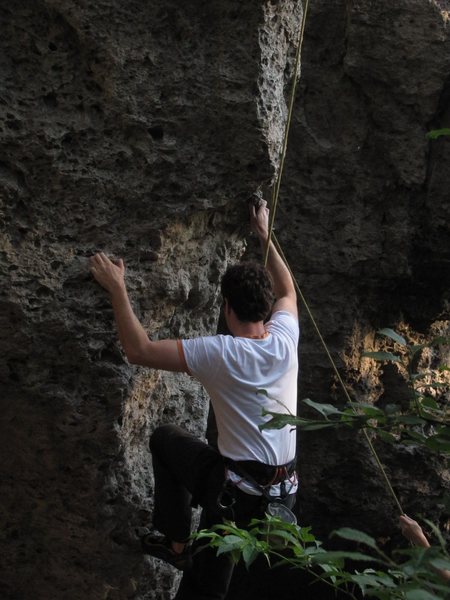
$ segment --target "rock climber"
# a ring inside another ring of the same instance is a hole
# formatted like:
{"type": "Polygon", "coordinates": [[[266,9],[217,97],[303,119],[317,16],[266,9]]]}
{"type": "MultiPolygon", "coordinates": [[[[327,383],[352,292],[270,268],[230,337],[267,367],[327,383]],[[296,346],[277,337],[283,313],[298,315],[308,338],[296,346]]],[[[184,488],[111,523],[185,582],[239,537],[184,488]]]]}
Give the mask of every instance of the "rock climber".
{"type": "MultiPolygon", "coordinates": [[[[257,263],[241,263],[228,268],[221,282],[224,316],[231,335],[216,335],[191,339],[151,341],[133,312],[126,289],[124,261],[112,262],[103,252],[91,257],[91,271],[94,277],[110,294],[120,341],[128,359],[132,363],[156,369],[185,372],[200,381],[210,396],[217,421],[218,449],[212,447],[173,424],[161,425],[153,432],[150,440],[155,480],[155,489],[153,526],[160,534],[148,534],[141,539],[144,552],[167,562],[184,572],[176,600],[225,599],[233,569],[232,561],[225,555],[217,556],[211,547],[198,551],[196,544],[187,544],[191,533],[191,507],[200,505],[202,509],[200,528],[208,528],[228,518],[244,528],[251,519],[263,517],[271,497],[290,509],[294,506],[298,480],[295,471],[296,434],[290,425],[282,429],[260,430],[259,426],[267,420],[263,410],[296,414],[299,325],[295,287],[288,269],[270,240],[267,268],[257,263]]],[[[267,203],[262,200],[250,207],[250,225],[264,250],[268,242],[269,232],[267,203]]]]}

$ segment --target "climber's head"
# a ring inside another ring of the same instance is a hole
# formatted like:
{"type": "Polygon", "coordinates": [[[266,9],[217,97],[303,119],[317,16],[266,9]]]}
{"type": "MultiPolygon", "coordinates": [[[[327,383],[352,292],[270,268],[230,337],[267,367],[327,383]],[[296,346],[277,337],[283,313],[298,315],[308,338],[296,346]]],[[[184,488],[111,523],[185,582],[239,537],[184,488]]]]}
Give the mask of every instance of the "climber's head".
{"type": "Polygon", "coordinates": [[[256,322],[263,321],[270,313],[274,300],[272,279],[267,269],[259,263],[253,262],[245,262],[229,267],[222,278],[221,287],[222,297],[227,301],[229,306],[234,312],[239,321],[244,322],[256,322]]]}

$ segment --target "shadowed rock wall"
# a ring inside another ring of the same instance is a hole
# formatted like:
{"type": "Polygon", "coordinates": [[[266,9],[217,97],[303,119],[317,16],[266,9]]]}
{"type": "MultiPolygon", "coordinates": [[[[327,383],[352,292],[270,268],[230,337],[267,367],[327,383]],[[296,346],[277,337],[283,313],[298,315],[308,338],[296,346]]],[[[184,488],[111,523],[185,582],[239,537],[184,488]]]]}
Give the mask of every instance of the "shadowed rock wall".
{"type": "MultiPolygon", "coordinates": [[[[338,366],[346,368],[345,377],[356,399],[375,402],[383,393],[393,402],[406,394],[405,377],[371,367],[360,356],[362,350],[372,349],[375,331],[381,327],[407,325],[410,341],[448,331],[449,273],[449,189],[445,181],[449,163],[450,141],[446,137],[430,143],[425,132],[449,125],[450,64],[448,19],[433,2],[414,1],[384,2],[330,0],[312,4],[306,31],[300,88],[278,217],[278,235],[338,366]]],[[[365,526],[385,537],[395,532],[396,509],[386,491],[363,440],[353,433],[334,436],[313,433],[302,436],[299,455],[303,482],[301,497],[305,521],[326,532],[339,524],[365,526]]],[[[406,511],[445,517],[438,500],[448,485],[441,460],[425,458],[416,450],[398,451],[377,444],[406,511]],[[414,472],[417,484],[408,481],[414,472]]],[[[300,386],[300,396],[324,401],[341,399],[325,354],[305,315],[300,386]]],[[[428,363],[437,367],[439,356],[428,363]]]]}
{"type": "MultiPolygon", "coordinates": [[[[197,335],[215,330],[218,311],[217,283],[221,273],[243,251],[245,199],[272,179],[286,110],[283,92],[291,68],[301,7],[299,2],[86,2],[22,0],[2,7],[0,122],[1,258],[1,488],[0,503],[2,561],[0,595],[10,600],[168,598],[176,582],[172,570],[140,555],[135,529],[149,523],[152,507],[152,475],[147,443],[151,430],[161,422],[176,422],[197,433],[205,429],[207,398],[189,378],[131,368],[123,359],[114,329],[109,301],[87,274],[87,256],[100,249],[125,258],[130,292],[138,315],[157,337],[197,335]]],[[[278,236],[332,351],[356,395],[375,401],[389,393],[404,393],[404,384],[398,373],[372,371],[358,358],[378,327],[405,323],[414,338],[445,326],[448,279],[448,138],[429,143],[424,134],[430,127],[449,126],[449,29],[436,3],[427,0],[369,1],[322,0],[310,3],[299,90],[277,223],[278,236]]],[[[302,520],[324,535],[337,525],[356,525],[384,535],[394,532],[395,512],[359,435],[304,435],[300,442],[302,520]]],[[[446,485],[441,466],[418,452],[380,449],[406,510],[426,512],[432,519],[443,514],[436,502],[446,485]]],[[[327,401],[333,387],[333,374],[304,316],[300,396],[327,401]]],[[[272,598],[286,583],[285,598],[299,597],[292,579],[241,578],[238,573],[229,598],[272,598]]]]}

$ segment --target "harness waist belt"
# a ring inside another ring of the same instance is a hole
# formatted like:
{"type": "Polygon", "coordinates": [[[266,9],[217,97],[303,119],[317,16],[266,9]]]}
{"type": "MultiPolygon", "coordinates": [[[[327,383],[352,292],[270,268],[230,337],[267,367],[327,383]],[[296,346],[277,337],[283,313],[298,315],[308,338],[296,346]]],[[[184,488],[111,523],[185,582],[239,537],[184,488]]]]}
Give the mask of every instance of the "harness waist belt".
{"type": "Polygon", "coordinates": [[[224,456],[225,465],[238,475],[244,478],[250,477],[254,479],[256,483],[264,487],[271,485],[277,484],[289,478],[295,472],[296,458],[286,464],[277,466],[265,464],[257,461],[236,461],[224,456]]]}

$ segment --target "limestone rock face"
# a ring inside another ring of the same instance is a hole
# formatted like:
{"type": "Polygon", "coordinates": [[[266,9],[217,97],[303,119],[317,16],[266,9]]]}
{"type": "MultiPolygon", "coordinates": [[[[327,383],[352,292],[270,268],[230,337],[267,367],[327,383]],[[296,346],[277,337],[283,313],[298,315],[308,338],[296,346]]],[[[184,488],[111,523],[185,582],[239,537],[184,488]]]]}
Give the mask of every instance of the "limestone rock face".
{"type": "MultiPolygon", "coordinates": [[[[19,0],[1,5],[0,174],[0,273],[1,477],[0,596],[6,600],[169,600],[178,582],[171,569],[141,555],[136,531],[151,522],[153,481],[147,438],[160,423],[175,422],[202,436],[209,402],[199,386],[186,376],[152,372],[127,365],[117,341],[109,300],[89,275],[87,258],[99,249],[126,261],[129,290],[137,314],[155,338],[190,336],[215,332],[219,308],[218,281],[227,264],[243,254],[247,232],[245,202],[258,189],[266,190],[276,171],[286,112],[286,96],[302,9],[300,0],[198,2],[152,1],[19,0]]],[[[425,0],[370,1],[321,0],[311,3],[302,57],[302,71],[277,219],[277,234],[334,357],[355,396],[376,402],[405,392],[401,373],[368,369],[359,358],[379,326],[403,326],[413,339],[446,329],[449,274],[449,139],[426,140],[429,128],[450,127],[448,3],[425,0]]],[[[351,432],[335,436],[303,435],[299,444],[302,520],[324,534],[337,525],[352,525],[388,536],[395,528],[395,511],[360,437],[351,432]]],[[[406,510],[440,518],[439,499],[446,484],[441,464],[418,452],[379,447],[406,510]]],[[[333,373],[303,311],[300,396],[328,402],[333,386],[333,373]]],[[[235,579],[229,598],[270,598],[281,589],[258,578],[235,579]]],[[[284,598],[298,597],[300,590],[290,584],[284,598]]]]}

